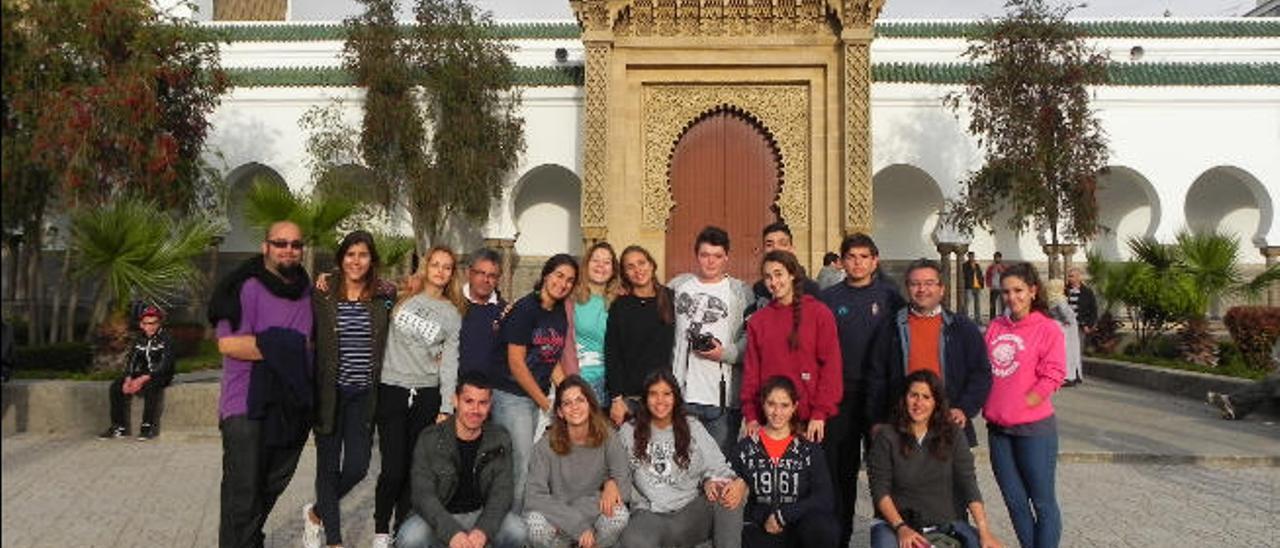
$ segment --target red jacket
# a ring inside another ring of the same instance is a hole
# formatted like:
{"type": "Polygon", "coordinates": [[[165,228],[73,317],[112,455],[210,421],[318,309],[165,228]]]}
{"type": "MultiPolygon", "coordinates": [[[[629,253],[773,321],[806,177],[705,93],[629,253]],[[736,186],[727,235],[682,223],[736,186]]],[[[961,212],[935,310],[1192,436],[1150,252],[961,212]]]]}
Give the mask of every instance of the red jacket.
{"type": "Polygon", "coordinates": [[[843,395],[843,365],[835,320],[829,308],[806,293],[801,301],[801,322],[799,328],[799,347],[793,351],[787,343],[793,326],[793,310],[791,306],[782,306],[775,301],[751,315],[747,327],[747,347],[740,395],[744,419],[760,421],[761,411],[757,393],[768,378],[780,375],[788,377],[796,386],[799,393],[797,416],[800,420],[826,420],[837,414],[840,401],[843,395]]]}

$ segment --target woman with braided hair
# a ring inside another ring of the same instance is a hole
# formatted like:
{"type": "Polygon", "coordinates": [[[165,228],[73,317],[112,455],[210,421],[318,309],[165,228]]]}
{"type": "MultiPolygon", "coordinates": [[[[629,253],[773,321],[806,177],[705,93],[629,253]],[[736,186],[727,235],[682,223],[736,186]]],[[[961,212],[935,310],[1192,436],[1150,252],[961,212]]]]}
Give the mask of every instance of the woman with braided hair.
{"type": "Polygon", "coordinates": [[[796,415],[803,424],[801,432],[808,440],[819,443],[824,439],[826,421],[836,413],[843,393],[842,360],[835,321],[829,309],[814,297],[805,293],[802,270],[795,256],[788,251],[774,250],[763,256],[761,269],[764,281],[773,298],[768,305],[758,310],[750,317],[747,327],[747,347],[741,392],[742,412],[747,421],[746,433],[754,437],[758,431],[760,414],[758,392],[766,380],[774,376],[784,376],[793,382],[798,392],[796,415]]]}

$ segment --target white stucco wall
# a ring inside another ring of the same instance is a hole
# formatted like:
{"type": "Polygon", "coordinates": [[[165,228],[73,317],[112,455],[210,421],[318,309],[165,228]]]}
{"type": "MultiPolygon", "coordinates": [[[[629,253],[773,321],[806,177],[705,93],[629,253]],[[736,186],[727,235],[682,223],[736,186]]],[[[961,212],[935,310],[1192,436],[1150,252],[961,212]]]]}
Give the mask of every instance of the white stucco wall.
{"type": "MultiPolygon", "coordinates": [[[[1280,245],[1280,224],[1273,221],[1280,197],[1280,87],[1107,87],[1094,89],[1095,105],[1110,142],[1112,175],[1103,178],[1100,193],[1104,222],[1114,230],[1095,243],[1112,259],[1128,256],[1123,243],[1131,234],[1151,234],[1167,242],[1188,223],[1188,203],[1195,224],[1213,224],[1240,237],[1246,245],[1240,257],[1251,264],[1263,262],[1253,246],[1280,245]],[[1192,185],[1207,172],[1206,182],[1193,191],[1192,185]]],[[[965,132],[965,120],[942,106],[940,97],[960,86],[876,83],[871,88],[873,153],[877,207],[877,237],[896,244],[883,250],[887,258],[911,259],[929,250],[926,226],[934,222],[917,199],[924,195],[931,204],[959,194],[959,182],[982,161],[975,140],[965,132]],[[897,164],[919,170],[921,177],[906,177],[910,169],[878,176],[897,164]],[[893,219],[905,213],[912,220],[901,235],[893,219]],[[893,194],[894,180],[905,178],[909,192],[893,194]]],[[[519,215],[551,215],[581,177],[583,89],[570,86],[524,88],[521,112],[526,124],[526,150],[508,179],[502,201],[494,207],[486,224],[459,231],[459,245],[468,246],[482,237],[516,238],[521,249],[546,251],[578,238],[535,230],[521,231],[519,215]],[[559,192],[535,191],[520,202],[524,184],[544,166],[558,166],[573,175],[559,192]],[[547,204],[526,203],[529,198],[544,195],[547,204]]],[[[311,106],[343,97],[350,121],[358,125],[362,93],[353,87],[235,88],[214,115],[209,156],[228,171],[250,162],[262,163],[280,174],[293,189],[306,189],[310,184],[299,117],[311,106]]],[[[1143,46],[1142,62],[1280,62],[1280,39],[1108,39],[1095,41],[1118,62],[1128,62],[1132,46],[1143,46]]],[[[340,41],[272,43],[237,42],[224,47],[224,67],[339,67],[340,41]]],[[[877,39],[872,46],[873,62],[955,63],[965,43],[961,40],[877,39]]],[[[1018,236],[1001,229],[975,234],[971,248],[982,258],[999,249],[1010,259],[1044,260],[1035,234],[1018,236]]],[[[578,40],[519,40],[513,59],[525,66],[553,66],[555,49],[566,48],[570,64],[581,64],[583,47],[578,40]]]]}

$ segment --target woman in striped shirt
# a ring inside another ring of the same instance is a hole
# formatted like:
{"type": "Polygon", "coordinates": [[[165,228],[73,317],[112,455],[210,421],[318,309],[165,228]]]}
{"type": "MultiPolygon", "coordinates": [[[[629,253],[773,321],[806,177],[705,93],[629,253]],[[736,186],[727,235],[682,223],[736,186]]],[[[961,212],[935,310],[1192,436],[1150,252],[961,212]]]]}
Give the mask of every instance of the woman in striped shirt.
{"type": "Polygon", "coordinates": [[[410,463],[418,435],[426,426],[443,421],[453,410],[453,397],[457,375],[461,316],[465,307],[456,270],[457,257],[449,247],[437,246],[427,251],[410,285],[421,289],[404,295],[391,313],[391,323],[375,415],[381,458],[381,468],[375,492],[375,548],[392,545],[390,521],[394,511],[397,529],[408,517],[413,508],[410,497],[410,463]]]}
{"type": "Polygon", "coordinates": [[[371,234],[362,230],[349,233],[338,246],[335,261],[339,267],[326,291],[314,291],[312,295],[315,329],[317,376],[317,412],[314,429],[317,455],[316,503],[304,506],[304,546],[342,545],[339,500],[366,476],[371,454],[372,420],[375,403],[373,387],[379,382],[383,351],[387,338],[389,314],[395,295],[394,287],[378,279],[379,257],[371,234]]]}

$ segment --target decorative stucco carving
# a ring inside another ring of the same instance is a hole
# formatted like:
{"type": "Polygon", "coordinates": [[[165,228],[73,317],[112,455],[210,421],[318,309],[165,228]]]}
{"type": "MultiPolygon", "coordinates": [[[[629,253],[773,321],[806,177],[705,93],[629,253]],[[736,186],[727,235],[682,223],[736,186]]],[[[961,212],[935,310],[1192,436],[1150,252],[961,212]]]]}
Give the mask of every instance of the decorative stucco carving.
{"type": "Polygon", "coordinates": [[[670,161],[676,145],[687,129],[705,114],[722,109],[731,109],[744,114],[760,124],[772,137],[777,146],[782,166],[781,187],[777,205],[784,220],[794,228],[809,227],[810,147],[810,90],[806,84],[749,84],[683,85],[645,85],[642,98],[643,140],[642,223],[645,229],[663,230],[666,226],[674,201],[669,184],[670,161]]]}
{"type": "Polygon", "coordinates": [[[870,233],[873,227],[870,114],[869,96],[870,82],[870,42],[855,41],[846,43],[844,47],[844,95],[843,99],[844,121],[845,210],[844,229],[846,233],[859,232],[870,233]]]}
{"type": "Polygon", "coordinates": [[[608,168],[608,124],[609,64],[612,47],[607,43],[587,43],[586,48],[586,64],[585,85],[586,89],[583,152],[584,174],[581,199],[581,223],[583,227],[606,226],[606,191],[608,168]]]}
{"type": "Polygon", "coordinates": [[[619,10],[614,25],[616,36],[757,36],[787,34],[811,35],[821,30],[832,31],[832,26],[827,14],[827,0],[794,0],[785,2],[774,0],[635,0],[619,10]]]}
{"type": "Polygon", "coordinates": [[[842,12],[841,21],[845,28],[850,28],[871,27],[878,16],[884,4],[884,0],[844,0],[842,12]]]}

